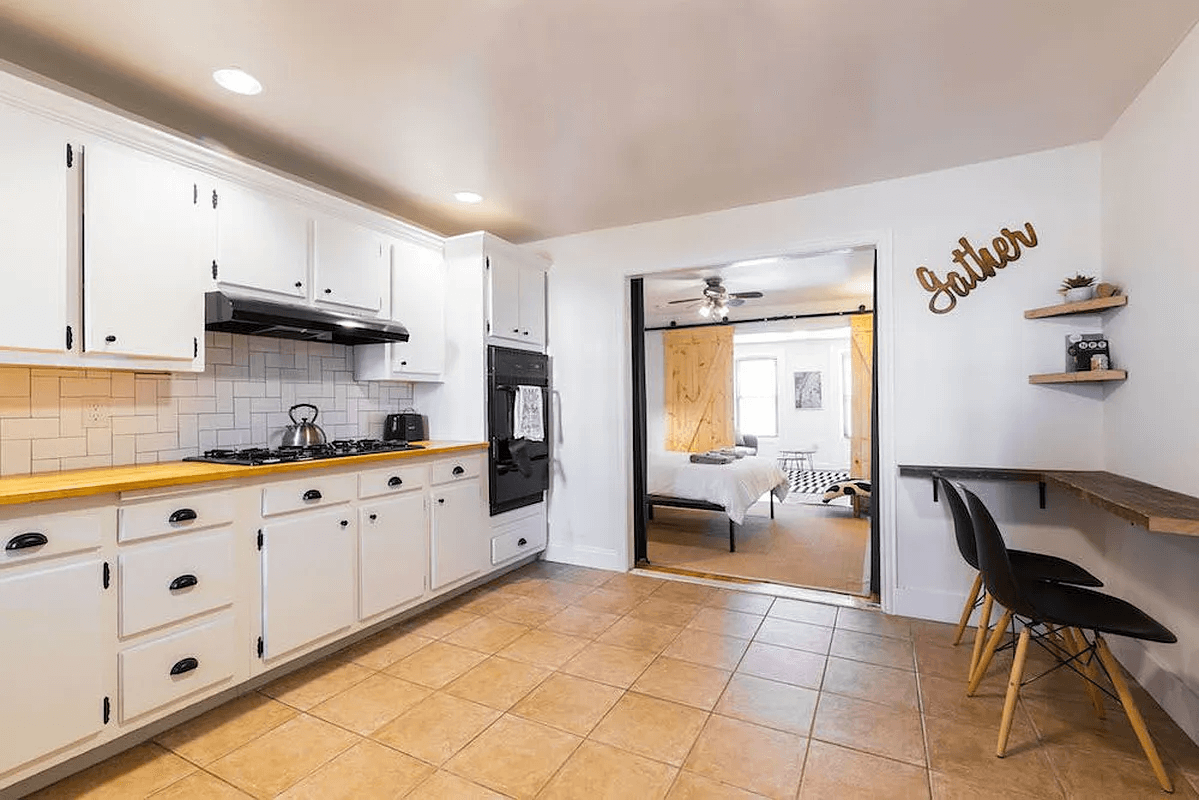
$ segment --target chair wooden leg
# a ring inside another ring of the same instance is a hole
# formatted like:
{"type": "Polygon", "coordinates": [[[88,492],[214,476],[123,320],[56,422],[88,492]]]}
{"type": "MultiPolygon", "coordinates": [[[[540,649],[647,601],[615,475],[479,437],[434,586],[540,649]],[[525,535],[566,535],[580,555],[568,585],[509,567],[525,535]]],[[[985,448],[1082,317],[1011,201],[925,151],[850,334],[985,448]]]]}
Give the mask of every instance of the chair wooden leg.
{"type": "Polygon", "coordinates": [[[1007,742],[1009,737],[1022,678],[1030,637],[1030,628],[1026,626],[1022,630],[1016,648],[1015,657],[1011,669],[999,733],[996,753],[1001,759],[1005,755],[1007,742]]]}
{"type": "Polygon", "coordinates": [[[1120,665],[1111,653],[1101,635],[1096,632],[1095,639],[1097,654],[1107,671],[1122,705],[1162,790],[1173,793],[1173,786],[1145,724],[1144,720],[1137,707],[1122,674],[1120,665]]]}
{"type": "Polygon", "coordinates": [[[972,587],[962,611],[953,642],[954,647],[959,644],[963,636],[964,632],[981,590],[982,582],[982,577],[981,572],[976,574],[972,587]]]}
{"type": "Polygon", "coordinates": [[[993,597],[984,589],[984,600],[980,615],[973,645],[968,677],[968,681],[972,679],[980,658],[988,635],[993,603],[993,597]]]}
{"type": "MultiPolygon", "coordinates": [[[[1078,667],[1086,677],[1084,681],[1089,697],[1099,719],[1106,719],[1106,710],[1103,702],[1101,689],[1094,682],[1098,680],[1098,671],[1094,662],[1089,658],[1085,661],[1081,659],[1076,659],[1078,667]]],[[[1070,645],[1070,652],[1074,654],[1082,653],[1087,647],[1086,639],[1082,632],[1076,629],[1064,628],[1065,635],[1070,645]]]]}
{"type": "Polygon", "coordinates": [[[972,675],[967,692],[967,696],[973,696],[986,673],[996,650],[1013,616],[1011,610],[1006,610],[993,630],[984,650],[972,675]]]}

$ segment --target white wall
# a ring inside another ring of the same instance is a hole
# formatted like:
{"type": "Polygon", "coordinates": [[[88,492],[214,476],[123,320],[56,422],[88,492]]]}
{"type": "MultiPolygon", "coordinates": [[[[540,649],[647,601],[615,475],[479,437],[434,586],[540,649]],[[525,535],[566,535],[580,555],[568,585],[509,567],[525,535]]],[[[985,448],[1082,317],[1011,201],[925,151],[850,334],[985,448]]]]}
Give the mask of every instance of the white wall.
{"type": "MultiPolygon", "coordinates": [[[[1199,371],[1194,370],[1191,349],[1199,339],[1199,318],[1192,307],[1199,296],[1199,252],[1194,237],[1199,225],[1199,30],[1190,35],[1110,131],[1102,144],[1104,277],[1126,287],[1128,307],[1112,313],[1107,327],[1114,353],[1129,370],[1129,379],[1106,399],[1104,427],[1109,470],[1187,494],[1199,496],[1199,428],[1194,419],[1199,402],[1199,371]]],[[[1092,536],[1112,567],[1104,576],[1111,591],[1138,605],[1174,630],[1179,644],[1138,646],[1112,642],[1125,664],[1157,695],[1194,738],[1199,736],[1199,585],[1199,538],[1151,534],[1108,518],[1092,536]]]]}
{"type": "Polygon", "coordinates": [[[734,341],[734,358],[769,357],[776,359],[778,375],[778,436],[759,438],[759,453],[770,458],[776,457],[780,449],[793,449],[814,446],[818,449],[813,458],[817,469],[848,469],[850,456],[849,440],[843,436],[841,356],[849,350],[848,337],[842,339],[804,340],[770,343],[745,344],[734,341]],[[818,371],[822,373],[823,408],[819,409],[796,409],[795,404],[794,375],[795,371],[818,371]]]}
{"type": "MultiPolygon", "coordinates": [[[[1099,146],[1094,143],[777,202],[554,239],[529,245],[552,256],[550,325],[563,432],[552,500],[550,558],[622,569],[631,563],[630,391],[627,277],[771,253],[813,252],[873,242],[879,247],[880,412],[884,423],[880,458],[884,547],[896,553],[896,572],[883,576],[885,605],[892,611],[942,619],[955,618],[972,576],[955,551],[944,509],[931,503],[927,482],[895,478],[898,462],[1097,469],[1103,467],[1103,391],[1095,387],[1051,388],[1029,386],[1029,373],[1061,369],[1064,327],[1021,318],[1024,309],[1058,300],[1055,290],[1062,277],[1075,271],[1094,271],[1100,263],[1099,146]],[[1018,227],[1028,220],[1036,227],[1040,244],[969,295],[951,315],[933,315],[913,272],[924,263],[944,275],[959,236],[983,246],[1005,226],[1018,227]]],[[[1074,544],[1069,532],[1045,534],[1053,513],[1038,512],[1010,529],[1015,543],[1030,543],[1050,534],[1063,549],[1074,544]]],[[[1021,509],[1035,502],[1035,486],[996,486],[995,503],[1021,509]]]]}

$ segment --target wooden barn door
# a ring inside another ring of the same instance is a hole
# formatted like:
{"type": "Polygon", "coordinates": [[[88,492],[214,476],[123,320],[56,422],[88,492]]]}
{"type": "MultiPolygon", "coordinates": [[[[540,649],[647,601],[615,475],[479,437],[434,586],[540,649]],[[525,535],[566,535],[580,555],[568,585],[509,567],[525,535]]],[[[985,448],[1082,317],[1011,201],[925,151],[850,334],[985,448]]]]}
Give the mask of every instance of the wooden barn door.
{"type": "Polygon", "coordinates": [[[664,400],[666,419],[666,450],[701,452],[715,448],[732,446],[734,438],[733,327],[724,325],[663,331],[665,373],[664,400]]]}
{"type": "Polygon", "coordinates": [[[872,424],[873,340],[873,314],[859,314],[851,317],[851,360],[852,382],[851,413],[851,476],[871,480],[872,424]]]}

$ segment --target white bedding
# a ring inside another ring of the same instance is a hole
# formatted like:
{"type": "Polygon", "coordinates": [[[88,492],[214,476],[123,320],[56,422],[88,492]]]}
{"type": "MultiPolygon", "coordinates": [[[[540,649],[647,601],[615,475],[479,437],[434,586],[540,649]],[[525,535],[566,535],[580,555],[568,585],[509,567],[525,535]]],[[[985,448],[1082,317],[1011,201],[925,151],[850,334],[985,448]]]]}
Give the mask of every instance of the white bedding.
{"type": "Polygon", "coordinates": [[[786,474],[781,471],[773,459],[757,456],[747,456],[724,465],[699,464],[691,463],[689,453],[661,451],[649,454],[647,493],[710,502],[724,507],[730,519],[737,524],[742,524],[749,507],[770,490],[781,502],[790,490],[786,474]]]}

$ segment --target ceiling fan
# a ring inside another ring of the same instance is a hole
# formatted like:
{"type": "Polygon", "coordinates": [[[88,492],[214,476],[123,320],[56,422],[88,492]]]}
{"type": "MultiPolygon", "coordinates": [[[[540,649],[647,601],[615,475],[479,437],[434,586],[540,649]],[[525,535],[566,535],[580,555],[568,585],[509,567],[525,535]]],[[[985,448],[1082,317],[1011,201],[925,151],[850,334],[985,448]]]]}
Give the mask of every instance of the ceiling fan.
{"type": "Polygon", "coordinates": [[[721,276],[705,278],[705,286],[700,297],[668,301],[667,305],[687,303],[699,303],[697,310],[700,316],[721,319],[728,316],[730,307],[740,306],[748,299],[754,299],[763,297],[763,293],[759,291],[729,293],[723,285],[721,276]]]}

